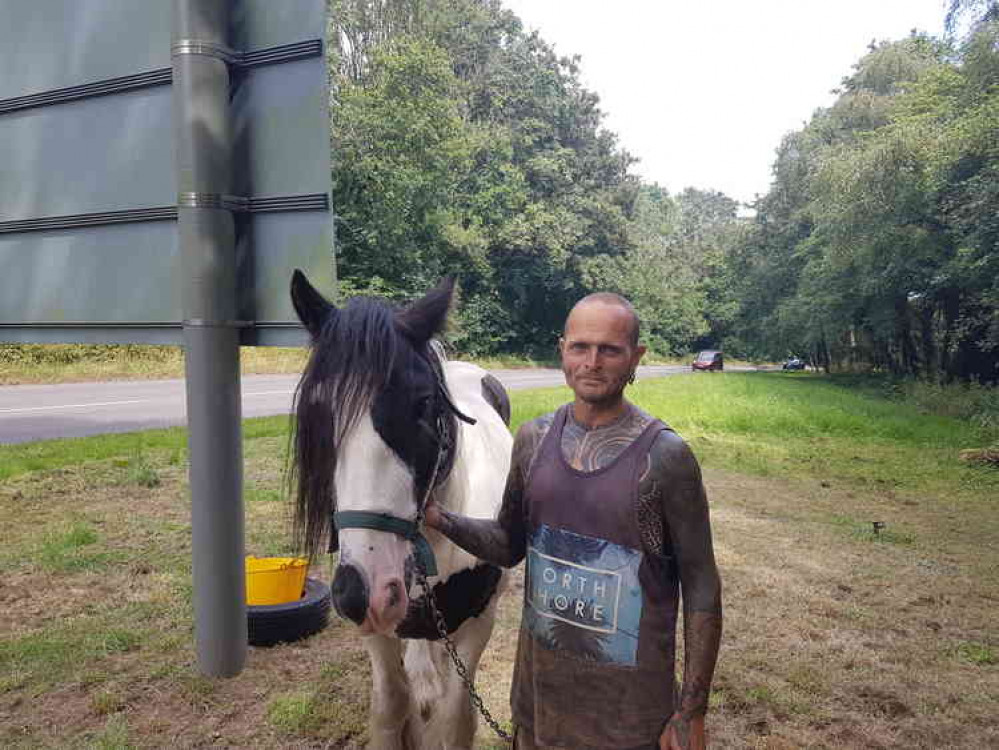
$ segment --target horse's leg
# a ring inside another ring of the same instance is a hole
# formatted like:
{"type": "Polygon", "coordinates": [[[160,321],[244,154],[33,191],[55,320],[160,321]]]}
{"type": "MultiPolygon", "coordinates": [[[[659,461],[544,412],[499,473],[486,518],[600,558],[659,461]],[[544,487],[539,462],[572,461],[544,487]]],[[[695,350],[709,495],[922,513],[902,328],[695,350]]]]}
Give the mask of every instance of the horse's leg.
{"type": "MultiPolygon", "coordinates": [[[[444,750],[472,750],[476,730],[477,716],[466,687],[450,660],[445,653],[445,693],[441,705],[440,715],[436,716],[444,750]]],[[[456,650],[467,668],[470,678],[474,681],[479,660],[493,630],[498,597],[494,597],[493,601],[478,617],[467,620],[454,635],[456,650]]]]}
{"type": "Polygon", "coordinates": [[[444,690],[441,666],[443,662],[436,644],[423,640],[410,640],[405,642],[404,666],[411,689],[414,711],[418,712],[424,721],[429,721],[436,707],[440,704],[444,690]]]}
{"type": "Polygon", "coordinates": [[[411,740],[407,738],[411,716],[410,686],[403,667],[402,644],[399,639],[378,635],[363,638],[370,657],[372,670],[372,687],[369,724],[369,750],[410,750],[413,746],[411,740]]]}

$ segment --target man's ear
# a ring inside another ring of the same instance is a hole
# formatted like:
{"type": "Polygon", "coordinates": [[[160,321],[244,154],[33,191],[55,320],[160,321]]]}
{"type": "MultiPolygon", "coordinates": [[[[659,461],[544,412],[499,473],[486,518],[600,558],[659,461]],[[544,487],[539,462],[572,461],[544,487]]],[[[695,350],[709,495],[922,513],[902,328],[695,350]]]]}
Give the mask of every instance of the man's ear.
{"type": "Polygon", "coordinates": [[[449,276],[441,280],[439,284],[422,298],[396,313],[396,324],[413,343],[418,345],[426,342],[434,335],[443,331],[452,299],[455,283],[454,278],[449,276]]]}
{"type": "Polygon", "coordinates": [[[301,270],[296,269],[293,274],[290,288],[292,301],[298,318],[309,332],[313,339],[317,339],[328,317],[337,314],[337,308],[325,299],[311,284],[301,270]]]}

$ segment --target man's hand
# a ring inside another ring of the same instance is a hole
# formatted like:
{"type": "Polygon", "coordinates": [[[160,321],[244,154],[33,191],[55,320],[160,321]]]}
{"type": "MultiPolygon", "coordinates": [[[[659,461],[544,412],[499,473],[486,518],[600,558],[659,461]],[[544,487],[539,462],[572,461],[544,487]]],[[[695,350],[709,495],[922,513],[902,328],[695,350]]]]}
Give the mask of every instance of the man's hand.
{"type": "Polygon", "coordinates": [[[424,514],[424,521],[431,529],[440,530],[442,521],[441,513],[434,498],[432,497],[428,499],[424,514]]]}
{"type": "Polygon", "coordinates": [[[665,727],[659,741],[659,750],[704,750],[706,746],[703,714],[690,717],[685,717],[679,713],[674,713],[665,727]]]}

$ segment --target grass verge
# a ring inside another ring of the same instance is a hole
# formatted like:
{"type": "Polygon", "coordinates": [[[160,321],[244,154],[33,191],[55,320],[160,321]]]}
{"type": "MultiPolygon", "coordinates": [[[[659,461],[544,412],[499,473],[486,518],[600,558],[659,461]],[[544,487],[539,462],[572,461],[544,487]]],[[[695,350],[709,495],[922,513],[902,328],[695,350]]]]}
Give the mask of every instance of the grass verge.
{"type": "MultiPolygon", "coordinates": [[[[0,344],[0,385],[56,383],[167,378],[184,377],[184,357],[182,348],[176,346],[126,345],[26,345],[0,344]]],[[[240,351],[241,374],[299,374],[307,363],[308,351],[302,347],[242,347],[240,351]]],[[[498,355],[475,360],[488,369],[516,369],[542,367],[558,367],[555,357],[545,360],[513,355],[498,355]]]]}
{"type": "MultiPolygon", "coordinates": [[[[668,421],[691,441],[704,467],[725,591],[726,631],[708,718],[714,748],[916,748],[997,746],[995,715],[999,709],[999,638],[994,615],[999,587],[999,531],[996,475],[959,462],[959,449],[991,435],[985,427],[926,415],[913,406],[811,375],[683,375],[636,386],[637,403],[668,421]]],[[[355,632],[338,623],[301,644],[251,650],[246,670],[237,678],[216,681],[197,674],[192,642],[190,534],[183,430],[162,431],[0,448],[0,561],[5,573],[0,590],[0,747],[11,748],[163,747],[358,748],[364,745],[370,673],[355,632]]],[[[290,552],[286,503],[282,502],[288,419],[270,418],[245,422],[246,552],[260,555],[290,552]]],[[[507,696],[519,621],[522,584],[518,572],[501,604],[496,631],[480,667],[479,683],[498,720],[508,722],[507,696]]],[[[564,388],[512,394],[516,423],[550,410],[568,397],[564,388]]],[[[482,729],[478,750],[498,747],[482,729]]]]}

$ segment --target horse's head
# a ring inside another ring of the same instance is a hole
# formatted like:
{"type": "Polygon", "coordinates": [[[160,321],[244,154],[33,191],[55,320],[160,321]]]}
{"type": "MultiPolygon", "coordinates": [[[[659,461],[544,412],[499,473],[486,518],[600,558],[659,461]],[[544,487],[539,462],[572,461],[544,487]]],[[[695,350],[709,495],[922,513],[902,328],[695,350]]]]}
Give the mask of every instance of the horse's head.
{"type": "Polygon", "coordinates": [[[298,316],[312,337],[312,353],[296,392],[295,470],[297,478],[296,529],[306,552],[313,558],[330,532],[341,553],[333,587],[333,602],[339,614],[356,622],[367,633],[392,633],[406,615],[415,562],[413,542],[396,533],[354,526],[331,530],[332,511],[369,519],[378,514],[413,523],[432,483],[444,475],[453,456],[455,416],[431,338],[444,327],[454,283],[448,279],[411,306],[396,311],[380,300],[354,297],[341,310],[318,293],[298,270],[292,280],[291,296],[298,316]]]}

